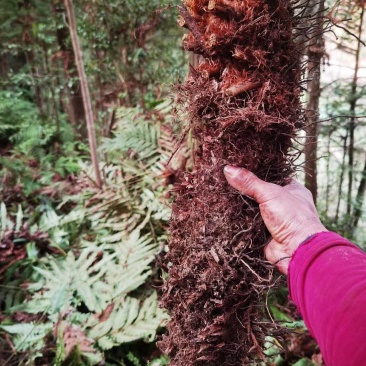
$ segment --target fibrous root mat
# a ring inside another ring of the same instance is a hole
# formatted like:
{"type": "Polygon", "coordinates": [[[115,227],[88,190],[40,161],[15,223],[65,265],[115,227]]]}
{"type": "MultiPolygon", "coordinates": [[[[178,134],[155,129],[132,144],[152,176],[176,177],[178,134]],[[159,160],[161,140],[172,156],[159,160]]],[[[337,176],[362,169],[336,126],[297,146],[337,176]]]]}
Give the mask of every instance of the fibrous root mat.
{"type": "Polygon", "coordinates": [[[193,171],[185,173],[183,180],[175,186],[176,195],[171,222],[171,239],[166,260],[169,265],[169,276],[164,288],[162,304],[170,312],[171,320],[168,325],[168,333],[158,345],[170,356],[172,366],[245,365],[251,361],[265,358],[262,351],[265,336],[277,332],[269,317],[263,299],[273,282],[273,267],[264,260],[263,248],[269,237],[261,218],[258,206],[254,201],[236,191],[228,185],[223,173],[224,166],[230,164],[246,168],[258,175],[261,179],[283,185],[287,183],[293,171],[292,140],[301,124],[299,95],[300,57],[294,38],[295,17],[292,3],[287,0],[186,0],[180,10],[179,24],[189,30],[183,38],[184,48],[202,56],[199,66],[191,68],[185,84],[178,87],[180,99],[188,106],[190,114],[190,127],[196,142],[193,171]]]}

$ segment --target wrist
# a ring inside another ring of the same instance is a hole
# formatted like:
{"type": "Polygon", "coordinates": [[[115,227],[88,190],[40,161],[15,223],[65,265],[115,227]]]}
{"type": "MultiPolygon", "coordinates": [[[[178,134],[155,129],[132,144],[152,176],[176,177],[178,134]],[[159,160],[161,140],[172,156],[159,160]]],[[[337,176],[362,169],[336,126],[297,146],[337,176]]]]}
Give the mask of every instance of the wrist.
{"type": "Polygon", "coordinates": [[[314,223],[304,225],[305,227],[295,235],[294,236],[291,240],[290,244],[285,250],[287,254],[292,256],[293,254],[299,246],[309,238],[319,233],[324,232],[329,232],[321,222],[312,222],[314,223]]]}

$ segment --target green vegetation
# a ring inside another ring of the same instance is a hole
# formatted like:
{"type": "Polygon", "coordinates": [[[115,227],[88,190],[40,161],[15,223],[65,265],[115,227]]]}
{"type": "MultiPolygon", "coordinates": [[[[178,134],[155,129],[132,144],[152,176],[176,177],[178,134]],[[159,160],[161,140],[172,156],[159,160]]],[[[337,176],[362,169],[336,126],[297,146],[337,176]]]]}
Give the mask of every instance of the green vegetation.
{"type": "Polygon", "coordinates": [[[68,31],[65,27],[65,10],[61,2],[34,1],[21,3],[9,2],[1,5],[2,22],[0,60],[1,65],[0,118],[0,229],[1,235],[0,284],[0,364],[5,365],[35,365],[39,363],[54,365],[146,365],[165,365],[168,361],[155,349],[154,340],[166,322],[167,314],[159,308],[157,291],[161,282],[160,257],[165,250],[169,209],[165,196],[170,188],[165,164],[175,149],[177,132],[170,126],[171,106],[166,93],[171,84],[185,71],[186,59],[179,47],[179,32],[174,25],[175,9],[160,10],[162,2],[121,2],[108,6],[98,2],[82,2],[75,4],[86,64],[87,75],[93,91],[101,171],[104,185],[102,192],[95,187],[83,119],[78,81],[68,31]]]}
{"type": "MultiPolygon", "coordinates": [[[[44,349],[52,343],[54,348],[48,361],[61,365],[65,359],[77,359],[73,364],[97,364],[104,359],[109,359],[108,350],[139,340],[150,342],[154,341],[156,333],[163,327],[167,316],[158,306],[157,292],[154,288],[159,284],[160,271],[156,265],[156,260],[164,248],[166,240],[166,223],[169,217],[169,211],[162,196],[168,191],[163,178],[165,162],[175,146],[171,128],[162,129],[167,123],[150,121],[150,126],[132,127],[126,134],[117,132],[114,138],[105,141],[103,152],[110,157],[110,162],[101,166],[104,178],[104,189],[101,193],[90,180],[91,170],[79,157],[79,173],[70,184],[60,178],[61,187],[47,190],[50,183],[45,180],[30,193],[31,201],[10,205],[1,204],[0,228],[3,245],[7,245],[8,255],[4,257],[6,269],[3,273],[4,286],[0,288],[4,318],[0,328],[12,336],[12,344],[23,356],[25,364],[32,364],[35,359],[45,357],[44,349]],[[131,140],[137,148],[132,151],[131,140]]],[[[138,111],[120,108],[117,123],[122,128],[127,124],[133,126],[133,118],[142,118],[138,111]]],[[[37,173],[47,176],[48,172],[37,166],[37,173]]],[[[30,186],[20,171],[21,183],[30,186]]],[[[9,352],[9,362],[13,358],[9,352]]]]}

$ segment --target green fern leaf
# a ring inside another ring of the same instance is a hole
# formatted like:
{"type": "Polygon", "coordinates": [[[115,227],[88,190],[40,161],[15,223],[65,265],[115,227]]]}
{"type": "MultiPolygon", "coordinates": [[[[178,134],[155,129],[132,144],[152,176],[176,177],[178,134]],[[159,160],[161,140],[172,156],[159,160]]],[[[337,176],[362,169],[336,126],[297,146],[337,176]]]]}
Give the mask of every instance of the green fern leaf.
{"type": "Polygon", "coordinates": [[[44,340],[47,334],[52,331],[53,327],[53,323],[21,323],[23,324],[5,325],[0,325],[0,329],[1,329],[12,335],[17,335],[13,339],[14,345],[17,351],[25,351],[31,349],[36,350],[40,350],[44,345],[44,340]]]}
{"type": "Polygon", "coordinates": [[[114,304],[114,308],[109,317],[106,321],[95,325],[90,332],[89,336],[97,340],[99,346],[103,349],[109,349],[113,346],[134,341],[138,339],[143,339],[148,342],[154,341],[155,335],[158,328],[164,326],[167,319],[166,313],[158,307],[157,293],[155,292],[145,300],[142,305],[138,299],[130,297],[122,298],[114,304]]]}

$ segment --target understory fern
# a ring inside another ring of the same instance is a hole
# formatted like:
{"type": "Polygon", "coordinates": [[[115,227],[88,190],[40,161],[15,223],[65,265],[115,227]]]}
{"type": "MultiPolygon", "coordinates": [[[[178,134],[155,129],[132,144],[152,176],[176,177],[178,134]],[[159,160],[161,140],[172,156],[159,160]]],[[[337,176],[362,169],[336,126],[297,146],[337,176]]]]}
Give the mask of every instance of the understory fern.
{"type": "MultiPolygon", "coordinates": [[[[74,340],[73,347],[88,340],[89,352],[99,355],[98,360],[102,358],[102,351],[118,345],[140,339],[148,341],[154,340],[157,329],[163,326],[167,316],[158,306],[157,295],[155,291],[134,291],[140,288],[151,274],[150,265],[156,254],[156,244],[145,236],[140,236],[139,230],[135,230],[125,241],[120,241],[113,246],[103,245],[99,246],[84,244],[77,259],[73,251],[69,252],[66,258],[58,258],[49,257],[45,259],[43,268],[39,267],[35,269],[40,275],[38,281],[28,287],[28,291],[33,294],[32,299],[17,309],[32,314],[39,314],[41,310],[47,322],[47,329],[51,330],[61,322],[65,325],[72,325],[77,328],[68,327],[68,332],[62,332],[58,334],[60,346],[70,338],[70,333],[81,332],[85,339],[79,337],[74,340]],[[83,313],[79,311],[80,307],[84,308],[83,313]]],[[[40,334],[45,327],[45,323],[37,324],[23,324],[18,327],[18,337],[29,331],[29,335],[40,334]]],[[[39,347],[40,339],[32,336],[28,337],[21,336],[24,341],[22,348],[33,349],[39,347]]],[[[65,352],[59,359],[64,359],[69,356],[71,352],[65,352]]],[[[16,333],[15,329],[3,327],[4,330],[11,330],[16,333]]]]}
{"type": "Polygon", "coordinates": [[[116,117],[118,121],[118,129],[114,138],[106,139],[101,148],[110,152],[115,151],[129,151],[133,154],[138,154],[140,159],[150,159],[158,154],[158,140],[160,131],[155,124],[151,123],[151,120],[146,120],[146,116],[144,116],[138,108],[121,108],[116,112],[116,117]]]}
{"type": "MultiPolygon", "coordinates": [[[[20,323],[8,321],[0,324],[0,331],[6,331],[18,352],[28,352],[24,365],[34,365],[35,359],[43,357],[47,342],[51,339],[55,346],[54,365],[73,364],[97,365],[104,362],[106,351],[124,344],[140,340],[148,342],[154,341],[158,329],[164,326],[167,319],[166,313],[159,308],[157,292],[152,285],[157,276],[152,265],[160,252],[164,250],[167,235],[166,231],[170,210],[163,198],[168,189],[164,181],[167,160],[176,148],[177,142],[172,128],[153,117],[147,119],[135,111],[123,109],[118,112],[118,127],[115,138],[105,142],[102,148],[109,157],[109,163],[100,163],[104,179],[104,188],[100,191],[90,183],[91,170],[87,164],[82,164],[78,184],[86,187],[81,194],[63,198],[59,208],[73,201],[74,209],[66,215],[62,215],[51,209],[45,211],[38,220],[37,228],[48,233],[50,242],[64,255],[47,255],[34,262],[31,283],[26,287],[27,301],[14,303],[7,311],[25,313],[31,321],[20,323]]],[[[2,233],[9,225],[19,225],[23,221],[20,212],[16,224],[12,224],[7,217],[6,208],[1,205],[2,233]]],[[[181,147],[180,155],[188,153],[181,147]]],[[[163,360],[157,364],[166,364],[163,360]]]]}

